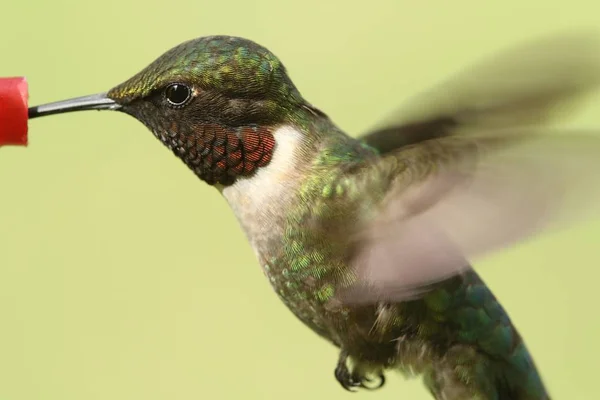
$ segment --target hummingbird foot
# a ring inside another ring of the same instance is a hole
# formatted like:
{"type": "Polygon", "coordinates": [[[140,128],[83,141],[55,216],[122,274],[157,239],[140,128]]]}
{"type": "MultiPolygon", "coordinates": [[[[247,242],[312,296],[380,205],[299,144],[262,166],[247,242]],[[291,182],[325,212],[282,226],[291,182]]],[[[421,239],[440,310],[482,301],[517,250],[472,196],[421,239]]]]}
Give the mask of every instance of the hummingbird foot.
{"type": "Polygon", "coordinates": [[[371,378],[366,374],[362,372],[359,368],[353,368],[352,372],[348,367],[348,354],[344,351],[342,351],[339,358],[337,365],[334,372],[336,378],[343,388],[354,393],[359,388],[370,390],[375,390],[384,386],[386,380],[383,373],[379,372],[376,379],[371,378]],[[373,382],[378,383],[373,386],[373,382]]]}

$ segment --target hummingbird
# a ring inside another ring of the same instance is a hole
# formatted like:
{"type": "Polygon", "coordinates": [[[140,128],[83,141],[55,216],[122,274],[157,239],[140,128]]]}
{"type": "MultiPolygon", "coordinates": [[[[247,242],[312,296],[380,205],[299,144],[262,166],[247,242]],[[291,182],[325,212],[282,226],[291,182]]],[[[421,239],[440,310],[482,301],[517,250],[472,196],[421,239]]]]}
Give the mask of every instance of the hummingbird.
{"type": "Polygon", "coordinates": [[[599,170],[600,140],[589,132],[550,128],[550,123],[565,115],[600,85],[600,62],[595,41],[582,34],[566,34],[532,41],[498,53],[411,98],[384,122],[359,136],[348,135],[329,116],[303,97],[280,60],[270,50],[246,38],[222,35],[202,37],[179,44],[156,59],[142,71],[106,92],[29,108],[29,118],[83,110],[115,110],[136,118],[203,182],[214,187],[230,205],[276,295],[298,319],[318,335],[339,349],[339,358],[331,362],[335,378],[348,391],[383,387],[386,373],[395,369],[407,377],[420,377],[432,397],[439,400],[550,400],[540,373],[524,341],[506,311],[472,266],[475,260],[585,216],[599,203],[594,182],[599,170]]]}

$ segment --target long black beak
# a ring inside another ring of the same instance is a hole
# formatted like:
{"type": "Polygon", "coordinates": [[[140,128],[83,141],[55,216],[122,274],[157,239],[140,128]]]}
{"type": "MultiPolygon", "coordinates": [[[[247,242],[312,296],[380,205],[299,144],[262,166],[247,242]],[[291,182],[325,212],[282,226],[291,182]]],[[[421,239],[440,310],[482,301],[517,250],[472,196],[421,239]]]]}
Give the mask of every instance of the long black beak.
{"type": "Polygon", "coordinates": [[[113,100],[107,97],[106,92],[97,94],[60,101],[28,108],[28,119],[50,115],[77,111],[94,110],[117,110],[122,107],[113,100]]]}

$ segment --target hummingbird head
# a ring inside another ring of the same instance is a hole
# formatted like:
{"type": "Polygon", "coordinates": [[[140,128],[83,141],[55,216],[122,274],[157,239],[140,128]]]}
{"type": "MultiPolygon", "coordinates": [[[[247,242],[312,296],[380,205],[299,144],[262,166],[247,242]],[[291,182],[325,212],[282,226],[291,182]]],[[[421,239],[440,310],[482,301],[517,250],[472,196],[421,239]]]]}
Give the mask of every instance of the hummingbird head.
{"type": "Polygon", "coordinates": [[[285,68],[276,56],[265,48],[247,39],[228,36],[209,36],[187,41],[169,50],[137,74],[104,94],[89,96],[32,108],[29,117],[69,111],[93,109],[112,109],[124,112],[136,118],[150,129],[154,135],[203,180],[210,184],[231,185],[239,176],[248,176],[269,163],[276,146],[273,132],[277,126],[298,120],[299,112],[322,115],[319,111],[306,103],[288,76],[285,68]]]}

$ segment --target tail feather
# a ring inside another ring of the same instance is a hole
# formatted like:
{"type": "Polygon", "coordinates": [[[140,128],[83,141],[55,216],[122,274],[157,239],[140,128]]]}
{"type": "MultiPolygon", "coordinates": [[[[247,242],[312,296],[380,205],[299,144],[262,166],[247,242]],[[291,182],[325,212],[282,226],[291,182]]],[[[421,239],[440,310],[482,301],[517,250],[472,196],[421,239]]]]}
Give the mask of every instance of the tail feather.
{"type": "Polygon", "coordinates": [[[445,351],[440,352],[439,360],[431,369],[425,372],[425,384],[436,399],[443,400],[475,399],[484,400],[551,400],[536,366],[522,338],[505,311],[491,291],[475,272],[471,270],[447,281],[422,300],[429,310],[424,314],[443,322],[445,329],[430,339],[445,351]]]}

